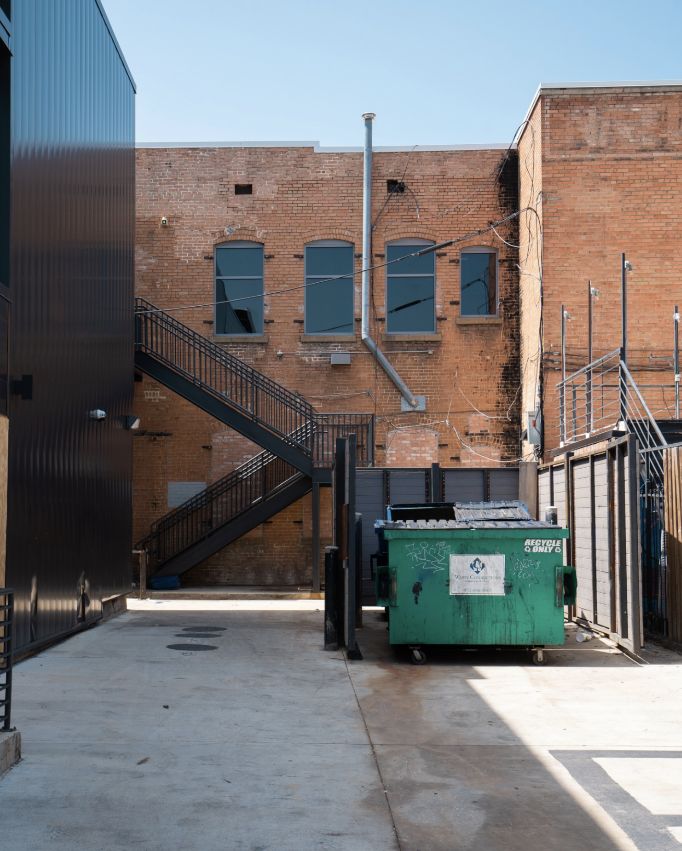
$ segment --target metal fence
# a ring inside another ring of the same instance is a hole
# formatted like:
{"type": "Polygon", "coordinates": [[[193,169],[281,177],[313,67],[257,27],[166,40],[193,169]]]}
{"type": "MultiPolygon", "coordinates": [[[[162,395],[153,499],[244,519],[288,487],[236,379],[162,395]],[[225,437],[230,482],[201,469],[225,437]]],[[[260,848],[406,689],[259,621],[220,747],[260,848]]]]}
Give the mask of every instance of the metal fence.
{"type": "Polygon", "coordinates": [[[12,673],[13,649],[12,644],[14,593],[8,589],[0,588],[0,731],[5,732],[11,730],[12,673]]]}
{"type": "Polygon", "coordinates": [[[540,517],[551,505],[557,509],[559,525],[566,526],[571,534],[565,543],[564,562],[575,566],[578,580],[576,604],[571,614],[574,619],[609,633],[628,649],[637,653],[642,641],[642,619],[661,602],[654,594],[649,595],[647,609],[646,586],[655,584],[640,561],[644,559],[640,519],[641,506],[639,453],[635,436],[629,435],[582,449],[580,454],[567,453],[564,458],[543,466],[539,471],[538,502],[540,517]]]}

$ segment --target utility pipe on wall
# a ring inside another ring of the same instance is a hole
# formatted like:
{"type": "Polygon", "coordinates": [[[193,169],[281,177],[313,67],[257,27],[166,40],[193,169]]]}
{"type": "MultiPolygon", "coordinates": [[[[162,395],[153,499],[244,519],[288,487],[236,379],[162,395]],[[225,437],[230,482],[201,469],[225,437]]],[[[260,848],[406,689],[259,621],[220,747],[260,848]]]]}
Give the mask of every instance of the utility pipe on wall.
{"type": "Polygon", "coordinates": [[[418,402],[392,365],[380,350],[370,334],[369,327],[370,305],[370,274],[372,235],[371,212],[372,156],[372,123],[375,113],[364,113],[363,117],[365,124],[365,133],[363,175],[363,236],[361,294],[361,337],[362,341],[392,381],[411,408],[418,408],[418,402]]]}

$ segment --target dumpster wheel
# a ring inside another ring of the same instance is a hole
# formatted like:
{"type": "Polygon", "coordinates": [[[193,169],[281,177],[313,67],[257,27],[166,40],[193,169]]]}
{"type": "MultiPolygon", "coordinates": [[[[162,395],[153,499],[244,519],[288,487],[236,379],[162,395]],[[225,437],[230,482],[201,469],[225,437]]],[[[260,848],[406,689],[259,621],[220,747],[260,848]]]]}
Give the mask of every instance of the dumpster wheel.
{"type": "Polygon", "coordinates": [[[532,663],[535,665],[544,665],[546,661],[544,655],[544,650],[541,648],[537,648],[532,651],[532,663]]]}
{"type": "Polygon", "coordinates": [[[417,665],[422,665],[426,663],[426,655],[423,650],[419,647],[410,647],[410,656],[412,664],[417,665]]]}

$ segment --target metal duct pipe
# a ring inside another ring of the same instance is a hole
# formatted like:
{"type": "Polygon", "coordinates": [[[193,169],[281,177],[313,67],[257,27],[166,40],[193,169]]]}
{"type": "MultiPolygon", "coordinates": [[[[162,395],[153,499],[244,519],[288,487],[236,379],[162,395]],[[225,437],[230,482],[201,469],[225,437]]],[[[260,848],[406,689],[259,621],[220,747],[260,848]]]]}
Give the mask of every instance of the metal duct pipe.
{"type": "Polygon", "coordinates": [[[375,113],[364,113],[363,117],[365,124],[365,133],[363,175],[363,226],[361,322],[361,337],[362,341],[392,381],[408,404],[413,408],[418,408],[418,402],[405,383],[372,338],[369,329],[370,305],[370,275],[372,236],[371,213],[372,153],[372,122],[375,117],[375,113]]]}

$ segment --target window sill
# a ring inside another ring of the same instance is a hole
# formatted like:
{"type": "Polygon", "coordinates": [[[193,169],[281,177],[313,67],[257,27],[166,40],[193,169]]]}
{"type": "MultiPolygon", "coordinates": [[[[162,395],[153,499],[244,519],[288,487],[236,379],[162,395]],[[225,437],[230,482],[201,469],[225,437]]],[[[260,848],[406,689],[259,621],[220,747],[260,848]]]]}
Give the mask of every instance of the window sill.
{"type": "Polygon", "coordinates": [[[337,335],[303,334],[300,335],[300,341],[306,343],[354,343],[356,340],[356,334],[337,335]]]}
{"type": "Polygon", "coordinates": [[[382,342],[440,342],[442,339],[442,334],[438,332],[430,333],[420,332],[422,333],[382,333],[382,342]]]}
{"type": "Polygon", "coordinates": [[[459,325],[494,325],[492,326],[502,325],[503,321],[502,317],[496,316],[468,316],[464,317],[460,316],[455,318],[455,323],[459,325]]]}
{"type": "Polygon", "coordinates": [[[222,343],[227,344],[263,344],[268,342],[268,338],[266,335],[248,334],[244,334],[242,335],[213,335],[212,340],[218,344],[222,343]]]}

